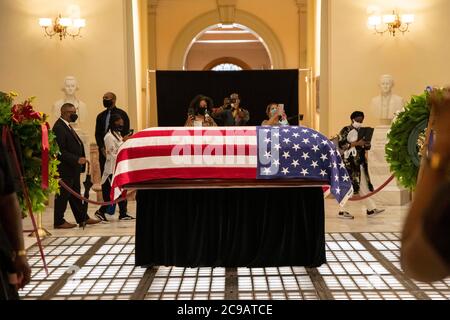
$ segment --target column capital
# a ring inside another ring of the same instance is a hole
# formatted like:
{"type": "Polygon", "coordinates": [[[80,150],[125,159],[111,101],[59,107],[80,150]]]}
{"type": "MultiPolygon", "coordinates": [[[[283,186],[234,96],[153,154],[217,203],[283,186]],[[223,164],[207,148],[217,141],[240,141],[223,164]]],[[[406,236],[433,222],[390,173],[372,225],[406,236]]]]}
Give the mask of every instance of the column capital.
{"type": "Polygon", "coordinates": [[[216,0],[218,9],[220,22],[224,24],[231,24],[235,22],[236,6],[237,0],[216,0]]]}
{"type": "Polygon", "coordinates": [[[298,8],[298,12],[301,13],[305,13],[307,12],[308,0],[293,0],[295,1],[298,8]]]}
{"type": "Polygon", "coordinates": [[[148,2],[148,10],[149,14],[156,14],[157,7],[158,5],[158,1],[160,0],[147,0],[148,2]]]}

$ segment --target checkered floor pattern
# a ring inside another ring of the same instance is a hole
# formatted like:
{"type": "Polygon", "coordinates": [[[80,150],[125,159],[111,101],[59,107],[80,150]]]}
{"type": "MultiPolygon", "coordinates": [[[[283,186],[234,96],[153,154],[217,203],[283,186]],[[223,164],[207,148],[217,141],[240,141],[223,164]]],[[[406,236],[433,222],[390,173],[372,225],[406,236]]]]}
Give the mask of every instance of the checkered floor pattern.
{"type": "Polygon", "coordinates": [[[327,264],[317,268],[291,267],[267,268],[199,268],[159,267],[145,269],[134,267],[134,256],[135,240],[133,236],[110,237],[72,237],[48,238],[43,241],[49,275],[46,274],[37,247],[32,247],[29,251],[32,270],[32,282],[20,291],[21,298],[27,300],[177,300],[230,300],[234,299],[255,300],[405,300],[450,300],[450,279],[430,284],[421,283],[406,278],[400,269],[399,256],[399,233],[333,233],[326,235],[327,264]]]}

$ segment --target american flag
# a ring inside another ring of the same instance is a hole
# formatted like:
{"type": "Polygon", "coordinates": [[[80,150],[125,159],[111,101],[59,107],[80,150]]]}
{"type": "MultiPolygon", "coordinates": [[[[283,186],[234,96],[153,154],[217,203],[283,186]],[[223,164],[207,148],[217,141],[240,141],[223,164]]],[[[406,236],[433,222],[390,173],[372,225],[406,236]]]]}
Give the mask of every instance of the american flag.
{"type": "MultiPolygon", "coordinates": [[[[257,148],[265,148],[270,151],[271,144],[264,138],[261,143],[261,134],[269,137],[277,132],[277,128],[271,129],[256,127],[220,127],[196,128],[174,127],[172,128],[150,128],[136,134],[122,145],[117,156],[112,184],[112,192],[115,200],[121,195],[123,186],[130,184],[136,184],[158,179],[262,179],[297,178],[329,181],[331,176],[312,175],[299,173],[294,170],[285,173],[271,175],[265,174],[260,174],[260,169],[270,168],[270,162],[266,163],[267,155],[257,148]]],[[[343,172],[338,169],[334,172],[335,168],[327,168],[328,171],[337,174],[341,180],[343,172]]],[[[293,131],[305,129],[296,127],[285,127],[293,131]]],[[[290,145],[283,142],[280,146],[286,149],[290,145]]],[[[304,151],[308,150],[308,145],[302,145],[304,151]]],[[[308,129],[311,134],[319,134],[312,130],[308,129]]],[[[288,132],[284,132],[283,138],[288,137],[288,132]]],[[[327,145],[329,151],[333,144],[327,145]]],[[[340,187],[333,182],[332,186],[340,187]]],[[[327,139],[320,134],[321,138],[327,139]]],[[[319,163],[323,167],[323,163],[319,163]]]]}
{"type": "Polygon", "coordinates": [[[330,191],[335,197],[338,202],[343,205],[353,193],[352,183],[341,157],[334,144],[327,138],[317,131],[308,128],[295,126],[287,127],[257,127],[258,143],[258,156],[257,179],[288,179],[297,178],[317,180],[325,180],[330,186],[330,191]]]}

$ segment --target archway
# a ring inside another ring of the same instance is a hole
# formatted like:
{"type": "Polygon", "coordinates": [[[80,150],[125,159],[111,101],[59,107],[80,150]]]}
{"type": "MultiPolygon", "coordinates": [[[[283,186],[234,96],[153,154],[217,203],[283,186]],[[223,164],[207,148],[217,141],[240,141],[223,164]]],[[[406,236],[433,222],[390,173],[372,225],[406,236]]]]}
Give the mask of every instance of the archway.
{"type": "MultiPolygon", "coordinates": [[[[193,43],[193,39],[207,30],[212,26],[218,25],[220,22],[218,11],[214,10],[202,15],[196,18],[189,23],[178,36],[173,44],[169,60],[169,69],[174,70],[183,70],[185,63],[187,54],[193,43]]],[[[235,23],[245,26],[257,33],[267,48],[272,62],[272,68],[277,69],[285,69],[284,54],[280,42],[273,31],[259,18],[247,12],[237,9],[235,16],[235,23]]]]}
{"type": "Polygon", "coordinates": [[[266,45],[258,34],[245,26],[237,24],[227,25],[228,26],[218,25],[212,26],[205,31],[196,36],[186,54],[186,58],[183,67],[184,70],[211,70],[211,68],[221,63],[226,63],[235,67],[231,70],[236,70],[236,68],[248,70],[256,70],[272,69],[272,63],[270,55],[266,45]]]}

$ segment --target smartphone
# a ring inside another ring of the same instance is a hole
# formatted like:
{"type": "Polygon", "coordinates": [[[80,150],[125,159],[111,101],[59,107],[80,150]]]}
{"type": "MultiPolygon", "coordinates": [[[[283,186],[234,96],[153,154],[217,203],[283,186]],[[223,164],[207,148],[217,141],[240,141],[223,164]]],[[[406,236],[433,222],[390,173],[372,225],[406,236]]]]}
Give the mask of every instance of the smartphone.
{"type": "Polygon", "coordinates": [[[278,111],[280,115],[284,114],[284,104],[278,104],[278,111]]]}
{"type": "Polygon", "coordinates": [[[130,129],[128,135],[130,136],[134,134],[134,129],[130,129]]]}

